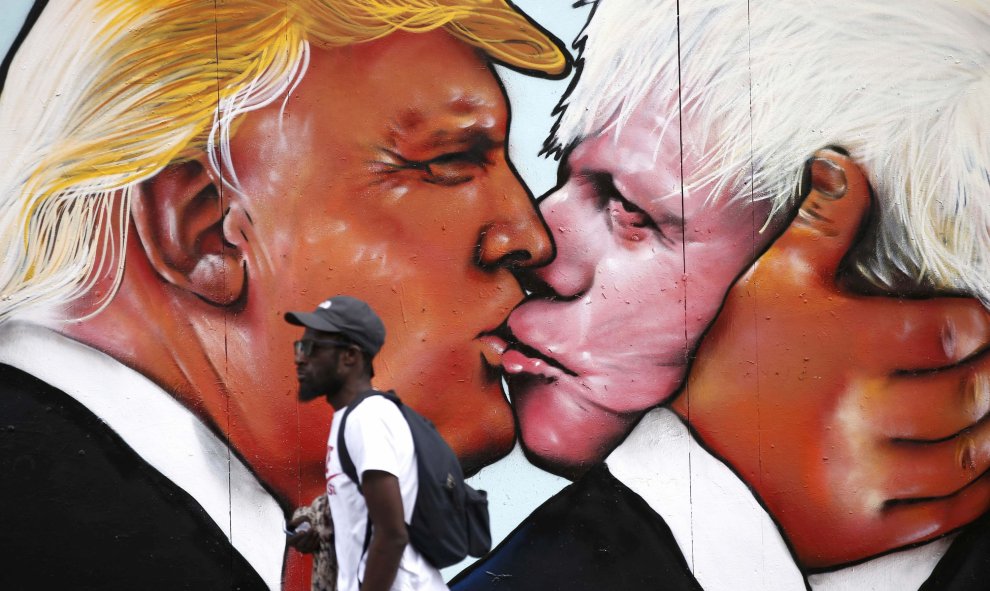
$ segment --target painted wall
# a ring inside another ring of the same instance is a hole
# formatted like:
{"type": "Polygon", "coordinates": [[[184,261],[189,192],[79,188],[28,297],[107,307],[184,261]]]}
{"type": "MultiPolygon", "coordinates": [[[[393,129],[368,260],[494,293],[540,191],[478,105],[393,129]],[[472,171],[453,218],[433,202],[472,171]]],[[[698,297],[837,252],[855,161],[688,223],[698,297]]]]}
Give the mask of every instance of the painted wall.
{"type": "Polygon", "coordinates": [[[321,401],[300,405],[291,345],[301,332],[282,318],[339,292],[366,298],[385,320],[389,338],[376,362],[376,380],[433,420],[490,498],[496,550],[444,572],[454,588],[980,589],[987,576],[985,511],[990,500],[985,347],[990,330],[987,242],[990,146],[983,118],[990,90],[990,9],[976,2],[757,4],[732,0],[605,0],[599,5],[528,1],[481,9],[455,15],[429,11],[388,19],[367,15],[368,2],[328,2],[349,20],[315,2],[134,3],[53,1],[12,3],[0,26],[14,48],[0,103],[5,169],[0,175],[0,377],[2,540],[13,567],[0,569],[5,588],[134,588],[307,588],[310,560],[285,546],[284,519],[325,490],[324,460],[331,410],[321,401]],[[14,41],[25,17],[32,34],[14,41]]]}

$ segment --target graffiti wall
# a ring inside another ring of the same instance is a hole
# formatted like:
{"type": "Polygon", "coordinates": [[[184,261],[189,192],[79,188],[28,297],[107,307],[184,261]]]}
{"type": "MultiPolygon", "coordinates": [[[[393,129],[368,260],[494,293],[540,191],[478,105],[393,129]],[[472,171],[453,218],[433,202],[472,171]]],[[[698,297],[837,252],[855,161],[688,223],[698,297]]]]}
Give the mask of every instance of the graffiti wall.
{"type": "Polygon", "coordinates": [[[477,487],[489,490],[495,549],[443,572],[452,589],[985,589],[989,578],[990,361],[984,352],[990,340],[990,130],[990,6],[975,0],[762,3],[742,0],[601,0],[597,2],[474,0],[52,0],[14,3],[3,25],[10,43],[0,98],[0,472],[3,589],[309,589],[311,557],[286,546],[285,521],[326,492],[325,466],[332,408],[321,400],[302,403],[292,344],[302,332],[283,317],[341,293],[368,301],[386,324],[387,342],[374,360],[376,387],[391,389],[437,425],[477,487]]]}

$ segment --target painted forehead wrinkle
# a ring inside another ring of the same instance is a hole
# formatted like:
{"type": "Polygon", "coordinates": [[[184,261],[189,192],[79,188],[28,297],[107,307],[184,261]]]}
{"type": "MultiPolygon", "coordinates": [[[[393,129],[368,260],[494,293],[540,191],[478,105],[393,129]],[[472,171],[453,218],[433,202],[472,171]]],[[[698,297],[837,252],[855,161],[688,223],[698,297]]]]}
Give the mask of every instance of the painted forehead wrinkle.
{"type": "Polygon", "coordinates": [[[500,142],[502,138],[493,138],[492,134],[498,125],[498,115],[492,111],[495,107],[491,101],[477,94],[460,94],[440,108],[433,110],[418,108],[409,108],[402,111],[389,125],[389,136],[393,144],[406,143],[418,148],[440,148],[446,146],[473,142],[483,139],[488,139],[500,142]]]}
{"type": "Polygon", "coordinates": [[[481,108],[493,106],[491,100],[479,94],[468,91],[460,93],[450,100],[449,107],[452,111],[458,114],[468,114],[481,108]]]}

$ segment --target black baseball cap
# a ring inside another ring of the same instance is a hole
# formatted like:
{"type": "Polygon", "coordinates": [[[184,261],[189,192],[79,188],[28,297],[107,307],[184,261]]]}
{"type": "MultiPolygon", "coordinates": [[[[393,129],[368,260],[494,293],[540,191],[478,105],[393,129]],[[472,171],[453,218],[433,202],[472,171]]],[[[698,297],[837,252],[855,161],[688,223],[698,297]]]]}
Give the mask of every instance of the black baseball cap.
{"type": "Polygon", "coordinates": [[[384,343],[385,337],[385,328],[383,322],[366,302],[350,296],[338,295],[329,298],[318,305],[314,312],[287,312],[283,318],[291,324],[328,332],[340,333],[352,341],[372,357],[378,353],[384,343]]]}

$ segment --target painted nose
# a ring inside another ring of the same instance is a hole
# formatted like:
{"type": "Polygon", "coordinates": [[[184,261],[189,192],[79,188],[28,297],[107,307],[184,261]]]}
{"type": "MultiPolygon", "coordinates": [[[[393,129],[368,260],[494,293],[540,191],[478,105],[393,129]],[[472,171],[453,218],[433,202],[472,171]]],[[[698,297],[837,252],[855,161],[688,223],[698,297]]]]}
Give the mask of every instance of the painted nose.
{"type": "Polygon", "coordinates": [[[596,228],[594,216],[601,214],[596,209],[569,192],[566,184],[541,198],[540,211],[552,234],[556,250],[553,260],[548,265],[522,273],[521,280],[524,288],[536,294],[566,299],[578,297],[593,286],[597,264],[604,254],[601,250],[606,240],[606,228],[596,228]]]}
{"type": "Polygon", "coordinates": [[[483,225],[480,232],[477,258],[479,266],[486,269],[504,268],[521,269],[542,265],[551,259],[553,249],[551,241],[546,229],[535,208],[533,199],[514,172],[507,172],[502,180],[492,185],[500,190],[494,197],[494,214],[490,220],[483,225]]]}
{"type": "Polygon", "coordinates": [[[483,268],[501,267],[515,269],[519,269],[537,266],[549,260],[552,249],[549,236],[534,215],[532,220],[512,222],[497,222],[489,224],[483,229],[480,243],[479,262],[483,268]]]}

